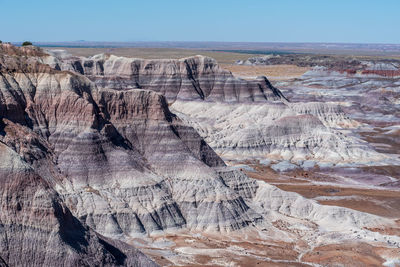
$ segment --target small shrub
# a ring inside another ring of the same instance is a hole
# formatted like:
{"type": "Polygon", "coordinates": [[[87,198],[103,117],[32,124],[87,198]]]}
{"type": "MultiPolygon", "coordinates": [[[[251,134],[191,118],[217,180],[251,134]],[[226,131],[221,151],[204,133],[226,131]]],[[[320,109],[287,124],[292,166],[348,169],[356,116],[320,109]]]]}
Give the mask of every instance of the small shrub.
{"type": "Polygon", "coordinates": [[[0,39],[0,44],[2,44],[2,41],[0,39]]]}
{"type": "Polygon", "coordinates": [[[28,46],[33,44],[29,41],[24,41],[22,44],[22,46],[28,46]]]}

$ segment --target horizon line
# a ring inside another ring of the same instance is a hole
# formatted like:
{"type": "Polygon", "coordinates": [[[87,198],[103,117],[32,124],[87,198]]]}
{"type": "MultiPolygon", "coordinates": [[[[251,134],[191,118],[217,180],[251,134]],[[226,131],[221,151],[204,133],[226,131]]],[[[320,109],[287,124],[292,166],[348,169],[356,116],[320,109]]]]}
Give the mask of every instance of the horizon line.
{"type": "Polygon", "coordinates": [[[249,44],[329,44],[352,45],[396,45],[400,46],[400,43],[390,43],[368,42],[326,42],[320,41],[316,42],[310,41],[198,41],[200,40],[192,41],[173,40],[163,41],[162,40],[154,41],[139,40],[137,41],[103,41],[95,40],[97,41],[87,40],[60,41],[35,41],[31,40],[15,41],[7,41],[1,40],[5,43],[19,44],[25,41],[29,41],[33,43],[41,44],[52,43],[56,44],[69,43],[111,43],[125,44],[134,43],[226,43],[249,44]]]}

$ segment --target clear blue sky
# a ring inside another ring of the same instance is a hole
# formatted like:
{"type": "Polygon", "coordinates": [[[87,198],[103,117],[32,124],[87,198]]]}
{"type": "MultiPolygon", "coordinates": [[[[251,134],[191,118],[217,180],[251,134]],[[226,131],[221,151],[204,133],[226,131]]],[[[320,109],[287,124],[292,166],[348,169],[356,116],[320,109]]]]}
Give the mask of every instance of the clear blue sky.
{"type": "Polygon", "coordinates": [[[400,43],[400,0],[263,0],[245,0],[241,1],[229,0],[160,0],[156,1],[146,0],[138,1],[110,0],[106,1],[100,0],[0,0],[0,41],[74,41],[78,40],[97,41],[235,41],[258,42],[323,42],[400,43]]]}

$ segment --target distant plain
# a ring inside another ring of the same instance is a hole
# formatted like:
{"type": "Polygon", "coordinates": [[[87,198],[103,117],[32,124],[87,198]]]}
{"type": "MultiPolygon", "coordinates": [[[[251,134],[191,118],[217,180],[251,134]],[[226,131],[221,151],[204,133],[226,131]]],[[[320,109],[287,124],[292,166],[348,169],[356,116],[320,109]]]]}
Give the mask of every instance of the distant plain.
{"type": "Polygon", "coordinates": [[[251,57],[255,57],[270,54],[294,54],[327,55],[337,57],[346,57],[350,56],[361,59],[365,58],[382,59],[400,59],[400,45],[382,44],[334,44],[312,43],[230,43],[208,42],[147,42],[125,43],[93,42],[70,42],[68,43],[39,43],[36,45],[41,46],[45,49],[60,49],[65,50],[73,55],[86,57],[104,53],[133,58],[156,59],[176,59],[198,55],[208,56],[213,58],[224,68],[230,71],[237,76],[246,77],[250,78],[263,75],[268,77],[272,81],[278,81],[286,79],[291,79],[299,77],[311,68],[308,67],[300,67],[293,64],[262,66],[257,66],[235,65],[236,61],[240,60],[244,61],[251,57]]]}

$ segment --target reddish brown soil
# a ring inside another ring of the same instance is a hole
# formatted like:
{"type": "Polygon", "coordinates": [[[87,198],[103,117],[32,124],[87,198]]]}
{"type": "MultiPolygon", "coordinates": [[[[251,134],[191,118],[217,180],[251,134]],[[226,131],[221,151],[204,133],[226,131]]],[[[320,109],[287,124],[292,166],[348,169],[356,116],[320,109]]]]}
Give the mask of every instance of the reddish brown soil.
{"type": "MultiPolygon", "coordinates": [[[[283,174],[279,174],[267,167],[257,164],[246,162],[246,164],[250,164],[257,172],[245,172],[248,176],[274,185],[285,191],[295,192],[307,198],[313,198],[321,196],[348,196],[350,199],[330,200],[322,200],[318,202],[327,205],[341,206],[381,216],[392,218],[400,218],[400,192],[398,191],[382,188],[382,190],[365,189],[331,185],[321,185],[313,184],[309,181],[332,182],[335,180],[326,174],[318,173],[318,169],[311,171],[305,171],[297,170],[283,174]]],[[[381,167],[374,167],[369,170],[370,167],[365,167],[366,170],[380,174],[385,174],[397,177],[399,171],[398,166],[383,166],[381,167]]]]}
{"type": "Polygon", "coordinates": [[[400,70],[364,70],[363,69],[362,74],[374,74],[385,77],[393,77],[400,76],[400,70]]]}
{"type": "Polygon", "coordinates": [[[376,128],[374,129],[379,131],[377,132],[361,132],[360,134],[363,139],[370,143],[376,143],[385,144],[389,146],[382,147],[378,147],[374,148],[379,152],[384,153],[396,154],[400,153],[400,139],[398,134],[397,133],[391,134],[386,134],[381,130],[380,130],[376,128]]]}
{"type": "Polygon", "coordinates": [[[331,245],[321,246],[316,248],[312,251],[302,256],[302,260],[308,262],[316,263],[325,266],[346,266],[362,267],[367,266],[382,266],[384,260],[376,253],[377,248],[368,244],[362,243],[348,243],[350,244],[331,245]]]}

